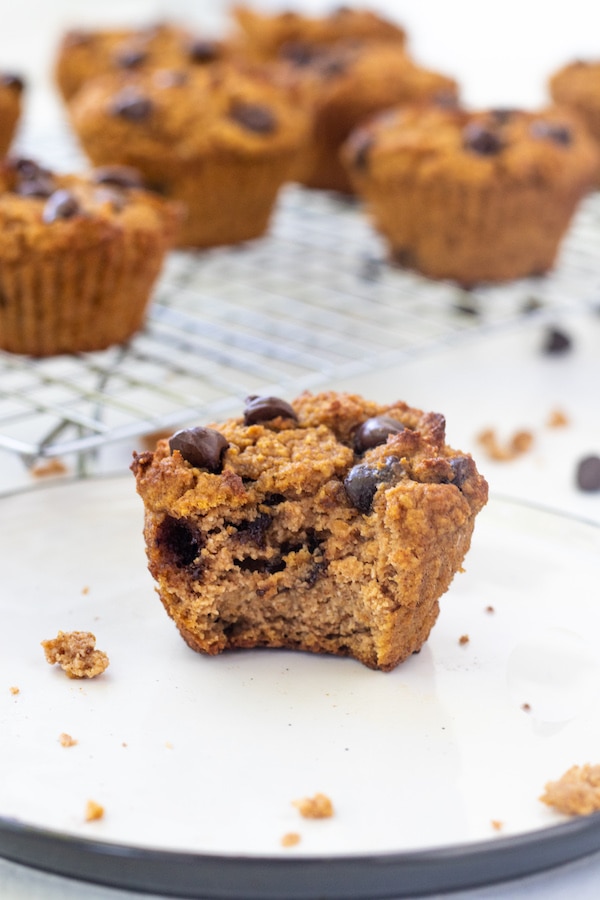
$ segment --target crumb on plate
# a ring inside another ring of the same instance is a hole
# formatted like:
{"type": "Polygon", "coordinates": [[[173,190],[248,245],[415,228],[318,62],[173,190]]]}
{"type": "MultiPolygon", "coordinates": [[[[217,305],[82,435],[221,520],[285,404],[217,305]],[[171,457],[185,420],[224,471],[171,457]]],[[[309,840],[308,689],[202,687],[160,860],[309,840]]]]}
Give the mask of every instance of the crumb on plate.
{"type": "Polygon", "coordinates": [[[295,832],[288,832],[282,836],[281,841],[281,845],[284,847],[290,847],[295,846],[300,843],[301,838],[299,834],[295,832]]]}
{"type": "Polygon", "coordinates": [[[89,822],[102,819],[105,811],[102,805],[93,800],[88,800],[85,809],[85,821],[89,822]]]}
{"type": "Polygon", "coordinates": [[[562,409],[556,408],[551,410],[548,416],[546,423],[547,427],[552,428],[559,428],[567,426],[569,424],[569,419],[566,413],[562,409]]]}
{"type": "Polygon", "coordinates": [[[567,770],[557,781],[548,782],[540,800],[557,811],[567,815],[587,815],[600,810],[600,765],[586,764],[582,766],[576,765],[567,770]]]}
{"type": "Polygon", "coordinates": [[[108,656],[102,651],[95,649],[96,636],[90,632],[77,631],[69,632],[59,631],[56,638],[42,641],[41,644],[44,649],[46,659],[49,664],[59,664],[69,678],[93,678],[105,671],[109,663],[108,656]]]}
{"type": "Polygon", "coordinates": [[[18,695],[20,692],[20,688],[17,686],[10,686],[9,690],[12,695],[18,695]]]}
{"type": "Polygon", "coordinates": [[[468,634],[464,634],[460,636],[459,641],[459,645],[463,646],[464,645],[468,644],[470,640],[470,638],[468,634]]]}
{"type": "Polygon", "coordinates": [[[69,734],[64,732],[59,735],[58,740],[62,747],[71,747],[77,745],[78,741],[69,734]]]}
{"type": "Polygon", "coordinates": [[[499,820],[495,819],[491,819],[491,825],[494,831],[501,831],[503,827],[503,822],[499,820]]]}
{"type": "Polygon", "coordinates": [[[527,452],[531,449],[534,439],[533,435],[530,431],[522,430],[517,431],[506,443],[502,444],[493,428],[486,428],[477,435],[477,441],[486,453],[490,459],[503,462],[510,461],[527,452]]]}
{"type": "Polygon", "coordinates": [[[317,819],[322,818],[328,818],[333,816],[333,805],[329,797],[322,793],[317,793],[312,797],[308,797],[293,801],[293,805],[299,810],[301,816],[305,818],[317,819]]]}
{"type": "Polygon", "coordinates": [[[67,474],[68,470],[67,466],[58,458],[52,458],[32,466],[31,473],[35,478],[42,478],[67,474]]]}

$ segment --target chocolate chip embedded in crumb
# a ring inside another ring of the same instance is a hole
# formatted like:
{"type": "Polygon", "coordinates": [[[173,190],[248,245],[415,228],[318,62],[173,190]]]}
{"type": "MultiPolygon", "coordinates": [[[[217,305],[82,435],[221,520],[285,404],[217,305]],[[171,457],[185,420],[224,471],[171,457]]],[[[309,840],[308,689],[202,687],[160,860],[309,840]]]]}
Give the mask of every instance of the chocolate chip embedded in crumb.
{"type": "Polygon", "coordinates": [[[536,138],[550,140],[559,145],[564,146],[569,146],[572,142],[572,131],[567,125],[559,123],[542,120],[537,120],[532,123],[530,130],[532,136],[536,138]]]}
{"type": "Polygon", "coordinates": [[[149,118],[153,108],[153,103],[148,97],[135,88],[128,86],[113,97],[110,106],[110,112],[115,115],[133,122],[140,122],[149,118]]]}
{"type": "Polygon", "coordinates": [[[0,75],[0,84],[6,87],[8,87],[20,92],[24,89],[25,83],[22,77],[13,73],[4,73],[0,75]]]}
{"type": "Polygon", "coordinates": [[[494,130],[478,122],[471,122],[465,126],[463,133],[463,146],[468,150],[483,156],[489,156],[498,154],[503,148],[503,142],[499,134],[494,130]]]}
{"type": "Polygon", "coordinates": [[[42,219],[44,223],[50,224],[58,220],[67,219],[71,218],[80,212],[80,205],[76,197],[69,190],[59,189],[52,194],[48,199],[42,212],[42,219]]]}
{"type": "Polygon", "coordinates": [[[122,165],[106,165],[94,169],[91,174],[91,178],[94,184],[115,186],[122,188],[143,188],[143,183],[142,176],[138,170],[133,167],[122,165]]]}
{"type": "Polygon", "coordinates": [[[276,129],[276,119],[270,108],[264,105],[260,104],[238,102],[234,104],[229,113],[229,117],[249,131],[261,134],[270,134],[276,129]]]}
{"type": "Polygon", "coordinates": [[[450,459],[450,463],[454,476],[451,483],[460,489],[461,489],[470,476],[475,475],[475,463],[470,457],[461,456],[450,459]]]}
{"type": "Polygon", "coordinates": [[[548,355],[559,355],[567,352],[572,349],[572,341],[569,335],[565,332],[555,327],[550,327],[546,332],[541,350],[548,355]]]}
{"type": "Polygon", "coordinates": [[[362,513],[370,513],[374,497],[379,484],[392,483],[400,479],[405,472],[399,460],[395,457],[387,457],[382,465],[375,465],[364,463],[357,464],[349,471],[344,481],[344,485],[348,497],[352,504],[362,513]]]}
{"type": "Polygon", "coordinates": [[[121,48],[115,55],[115,62],[120,68],[129,69],[137,68],[147,60],[148,56],[147,52],[139,48],[121,48]]]}
{"type": "Polygon", "coordinates": [[[213,473],[219,473],[222,468],[222,461],[223,455],[229,444],[225,437],[218,431],[203,427],[180,430],[169,439],[169,446],[172,454],[175,450],[180,452],[183,458],[192,465],[198,468],[204,468],[213,473]]]}
{"type": "Polygon", "coordinates": [[[359,132],[353,139],[351,144],[352,162],[357,171],[365,172],[369,167],[370,155],[375,142],[372,135],[366,132],[359,132]]]}
{"type": "Polygon", "coordinates": [[[283,399],[271,396],[260,396],[252,395],[246,398],[244,413],[244,424],[249,425],[264,421],[268,421],[278,417],[289,418],[297,420],[297,416],[292,406],[283,399]]]}
{"type": "Polygon", "coordinates": [[[217,42],[205,39],[198,38],[192,40],[187,48],[189,59],[194,63],[204,64],[212,62],[218,59],[220,55],[220,49],[217,42]]]}
{"type": "Polygon", "coordinates": [[[600,491],[600,457],[596,455],[590,455],[581,459],[577,466],[576,475],[576,481],[579,489],[586,492],[593,492],[600,491]]]}
{"type": "Polygon", "coordinates": [[[368,449],[385,443],[389,435],[400,433],[404,430],[404,425],[393,417],[385,415],[381,415],[368,419],[359,426],[354,435],[354,449],[357,454],[362,454],[368,449]]]}

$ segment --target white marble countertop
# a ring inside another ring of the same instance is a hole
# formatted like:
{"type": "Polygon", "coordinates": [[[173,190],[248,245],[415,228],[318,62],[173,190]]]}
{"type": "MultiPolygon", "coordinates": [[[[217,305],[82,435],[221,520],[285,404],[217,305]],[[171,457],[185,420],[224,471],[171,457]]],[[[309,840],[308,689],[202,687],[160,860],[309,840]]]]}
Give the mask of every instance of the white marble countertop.
{"type": "MultiPolygon", "coordinates": [[[[443,411],[448,421],[448,442],[476,454],[495,494],[525,500],[546,508],[600,524],[600,492],[584,493],[575,484],[577,460],[590,453],[600,454],[600,413],[597,394],[600,381],[600,315],[575,311],[560,322],[573,338],[573,351],[562,356],[545,356],[539,351],[543,327],[534,320],[483,340],[450,346],[394,369],[346,380],[331,386],[353,390],[382,400],[403,397],[418,407],[443,411]],[[484,457],[476,438],[485,427],[493,427],[502,439],[523,428],[533,433],[533,448],[514,462],[499,462],[484,457]],[[549,427],[548,418],[556,409],[564,413],[568,423],[562,428],[549,427]]],[[[424,62],[454,74],[464,83],[466,100],[473,105],[538,105],[545,102],[545,79],[553,68],[573,58],[598,55],[599,12],[586,0],[547,4],[534,0],[528,3],[508,1],[493,7],[470,0],[425,0],[421,4],[391,0],[373,6],[393,12],[413,36],[414,53],[424,62]]],[[[47,77],[57,36],[68,25],[151,20],[175,11],[182,20],[206,22],[213,31],[224,21],[226,4],[151,0],[107,0],[99,6],[66,0],[49,4],[39,0],[21,0],[7,9],[0,38],[0,66],[25,72],[32,84],[29,115],[40,120],[60,113],[60,106],[47,77]]],[[[458,900],[515,900],[527,898],[596,900],[600,879],[600,853],[559,868],[518,881],[447,895],[458,900]]],[[[0,859],[0,896],[6,900],[124,900],[143,895],[63,879],[0,859]]],[[[4,459],[0,491],[28,484],[18,460],[4,459]]],[[[116,447],[110,456],[110,470],[127,469],[131,447],[116,447]]],[[[283,7],[271,1],[264,8],[283,7]]]]}

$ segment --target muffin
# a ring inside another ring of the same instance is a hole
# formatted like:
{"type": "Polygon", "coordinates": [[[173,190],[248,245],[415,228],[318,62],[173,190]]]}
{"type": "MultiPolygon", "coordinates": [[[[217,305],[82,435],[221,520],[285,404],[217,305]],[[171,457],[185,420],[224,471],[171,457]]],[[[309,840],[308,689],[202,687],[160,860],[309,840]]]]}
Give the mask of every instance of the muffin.
{"type": "Polygon", "coordinates": [[[598,162],[597,151],[584,129],[567,111],[553,108],[531,112],[515,110],[466,111],[432,108],[402,108],[387,113],[355,131],[344,146],[343,157],[357,192],[363,196],[376,229],[383,235],[394,261],[436,279],[451,279],[465,286],[541,275],[553,267],[559,247],[579,202],[592,186],[598,162]]]}
{"type": "Polygon", "coordinates": [[[135,172],[117,168],[98,169],[86,175],[56,174],[26,158],[6,161],[0,167],[0,298],[0,348],[37,357],[102,349],[127,340],[142,326],[151,290],[160,271],[164,255],[173,243],[179,215],[174,207],[140,187],[139,176],[135,172]]]}
{"type": "Polygon", "coordinates": [[[471,457],[446,445],[444,416],[413,409],[403,402],[381,405],[356,395],[328,392],[317,395],[303,394],[290,404],[278,397],[247,397],[243,414],[220,424],[183,430],[158,442],[155,451],[135,454],[132,467],[145,512],[144,530],[149,570],[156,581],[160,599],[189,647],[211,656],[233,648],[276,647],[353,657],[372,669],[389,670],[421,648],[437,618],[440,599],[461,567],[470,544],[476,516],[487,501],[487,485],[471,457]]]}
{"type": "Polygon", "coordinates": [[[281,186],[288,180],[307,132],[306,116],[290,105],[284,91],[273,86],[267,77],[224,62],[186,71],[168,69],[96,78],[82,87],[70,105],[71,120],[85,152],[95,165],[117,163],[136,167],[154,189],[186,206],[186,214],[179,236],[179,246],[206,247],[249,240],[265,234],[281,186]]]}
{"type": "Polygon", "coordinates": [[[21,116],[24,87],[24,81],[18,74],[6,73],[0,73],[0,157],[5,156],[11,145],[21,116]]]}
{"type": "Polygon", "coordinates": [[[188,29],[167,23],[159,23],[149,27],[137,29],[69,30],[63,37],[58,48],[55,66],[55,81],[64,100],[69,101],[84,83],[100,75],[113,72],[152,70],[157,68],[199,66],[227,57],[229,50],[223,42],[202,37],[188,29]]]}
{"type": "Polygon", "coordinates": [[[260,62],[277,59],[282,48],[293,46],[323,46],[347,39],[390,41],[402,47],[406,42],[406,33],[403,27],[382,17],[373,11],[342,6],[325,16],[310,16],[299,12],[287,11],[271,14],[263,14],[247,6],[239,5],[232,10],[240,32],[240,50],[250,58],[260,62]]]}
{"type": "Polygon", "coordinates": [[[457,105],[459,87],[453,78],[420,66],[405,53],[401,47],[392,43],[345,41],[326,48],[290,48],[281,55],[288,63],[280,72],[296,99],[309,113],[311,120],[310,138],[300,159],[296,177],[298,182],[308,187],[351,194],[353,187],[340,157],[341,146],[354,128],[375,113],[400,104],[433,102],[445,105],[457,105]]]}
{"type": "MultiPolygon", "coordinates": [[[[583,122],[600,149],[600,60],[588,61],[576,61],[565,66],[552,75],[549,81],[549,88],[552,99],[556,104],[571,109],[583,122]]],[[[600,184],[600,163],[597,174],[597,184],[600,184]]]]}

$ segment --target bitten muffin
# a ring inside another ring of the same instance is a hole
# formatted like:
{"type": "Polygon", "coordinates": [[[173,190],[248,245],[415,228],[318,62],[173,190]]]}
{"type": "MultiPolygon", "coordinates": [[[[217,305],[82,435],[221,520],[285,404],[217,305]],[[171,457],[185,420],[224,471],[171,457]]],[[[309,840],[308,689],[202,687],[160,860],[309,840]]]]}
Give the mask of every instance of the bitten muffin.
{"type": "Polygon", "coordinates": [[[298,181],[307,187],[353,193],[352,183],[340,158],[341,146],[354,128],[377,112],[402,104],[431,102],[454,106],[458,103],[458,83],[451,77],[422,67],[409,57],[399,45],[391,43],[346,41],[327,48],[290,47],[281,56],[288,62],[281,72],[282,80],[286,80],[292,93],[307,110],[311,118],[310,138],[300,159],[296,176],[298,181]]]}
{"type": "Polygon", "coordinates": [[[145,511],[145,539],[149,566],[162,601],[186,642],[195,650],[213,655],[230,648],[276,647],[353,657],[372,669],[390,670],[424,644],[439,612],[439,600],[462,565],[469,548],[476,515],[487,501],[487,484],[470,456],[451,449],[445,442],[444,416],[414,409],[402,402],[382,406],[355,395],[328,392],[319,395],[303,394],[290,404],[276,397],[248,397],[243,415],[220,424],[184,430],[158,442],[155,452],[135,453],[132,468],[145,511]]]}
{"type": "Polygon", "coordinates": [[[18,75],[4,72],[0,74],[0,157],[5,156],[11,145],[21,116],[23,95],[25,86],[23,78],[18,75]]]}
{"type": "MultiPolygon", "coordinates": [[[[556,104],[570,109],[581,119],[600,150],[600,60],[591,60],[587,61],[575,61],[565,66],[552,75],[549,81],[549,88],[552,98],[556,104]]],[[[600,161],[597,173],[597,184],[600,184],[600,161]]]]}
{"type": "Polygon", "coordinates": [[[86,175],[56,174],[25,158],[6,161],[0,169],[0,347],[8,351],[40,357],[64,353],[98,350],[126,341],[142,326],[153,285],[160,271],[165,253],[174,241],[179,211],[162,199],[142,189],[138,173],[116,167],[98,169],[86,175]]]}
{"type": "Polygon", "coordinates": [[[383,234],[395,262],[433,278],[454,280],[465,286],[544,274],[554,265],[561,242],[579,202],[591,188],[598,162],[597,150],[581,125],[565,110],[552,108],[537,112],[502,109],[478,111],[406,108],[387,113],[352,134],[342,153],[357,192],[363,196],[375,226],[383,234]]]}
{"type": "Polygon", "coordinates": [[[181,246],[205,247],[239,242],[262,236],[267,229],[280,188],[288,180],[308,128],[305,116],[290,105],[286,94],[260,73],[251,73],[232,65],[218,63],[189,71],[167,69],[124,76],[110,75],[91,81],[78,92],[70,107],[71,120],[85,151],[96,166],[117,162],[138,168],[153,189],[185,205],[186,215],[178,238],[181,246]]]}
{"type": "Polygon", "coordinates": [[[239,5],[233,9],[233,14],[241,33],[240,50],[253,60],[262,62],[276,59],[283,48],[293,46],[320,46],[329,45],[341,40],[350,39],[389,41],[404,47],[406,40],[406,32],[402,26],[366,9],[355,9],[343,6],[324,16],[310,16],[299,12],[287,11],[271,14],[261,13],[247,6],[239,5]]]}
{"type": "Polygon", "coordinates": [[[145,28],[129,29],[71,30],[64,34],[58,48],[55,64],[55,81],[64,100],[69,101],[84,83],[98,76],[112,72],[140,71],[171,67],[183,68],[206,64],[226,57],[230,51],[224,42],[203,37],[185,28],[167,23],[159,23],[145,28]]]}

